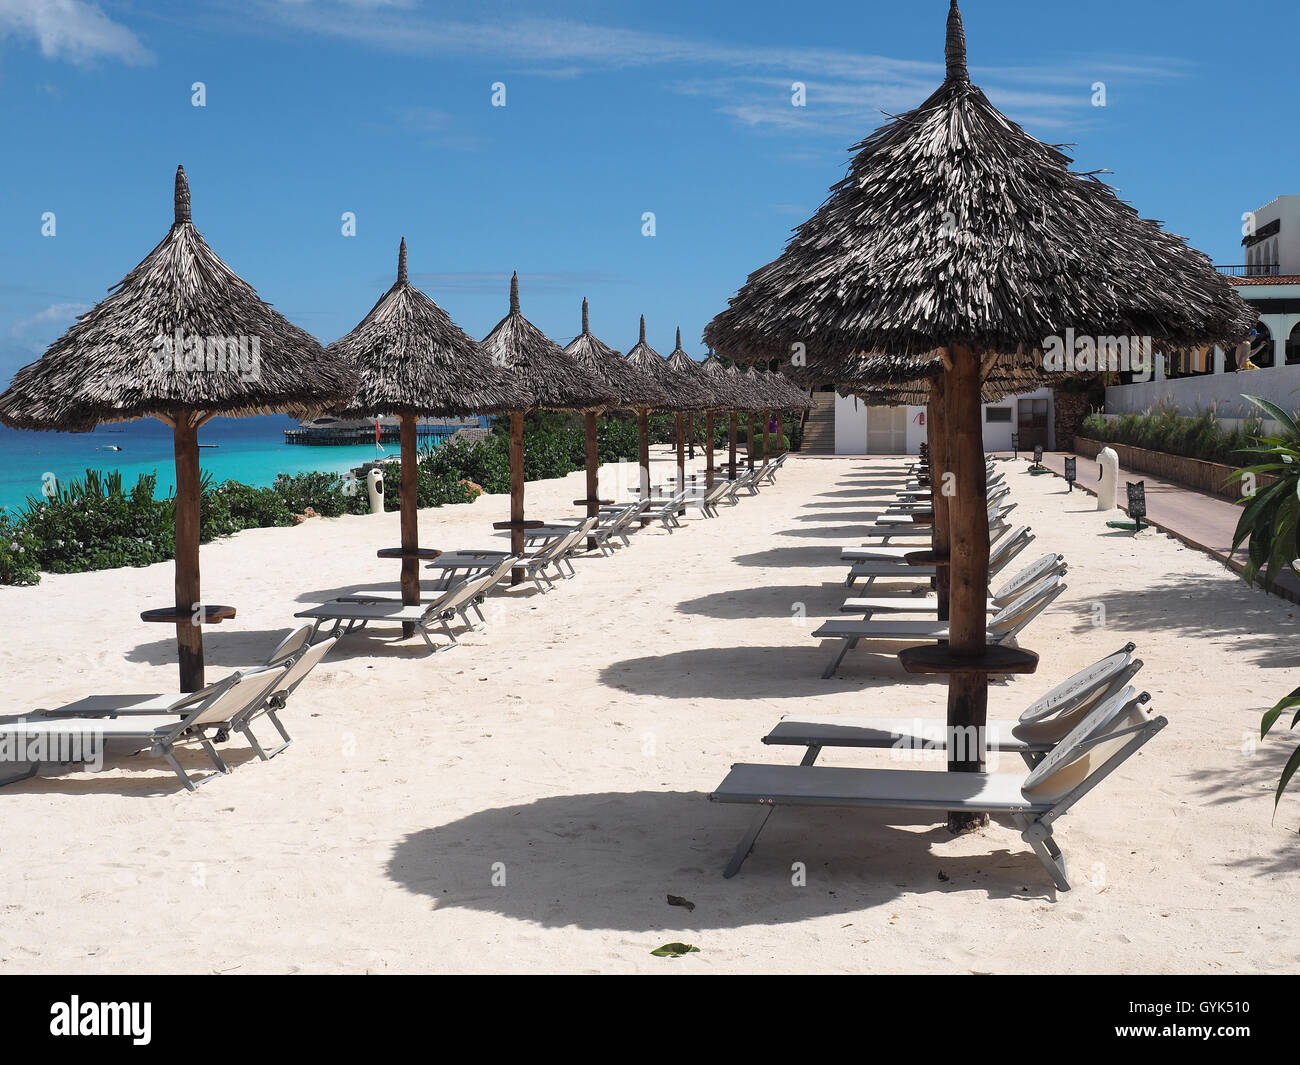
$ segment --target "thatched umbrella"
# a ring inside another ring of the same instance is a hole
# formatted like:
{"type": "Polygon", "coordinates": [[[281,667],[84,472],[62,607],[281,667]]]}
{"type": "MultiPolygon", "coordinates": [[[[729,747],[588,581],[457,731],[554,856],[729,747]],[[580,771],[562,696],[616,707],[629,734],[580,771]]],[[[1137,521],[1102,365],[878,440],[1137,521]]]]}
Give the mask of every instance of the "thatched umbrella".
{"type": "MultiPolygon", "coordinates": [[[[705,393],[693,374],[685,373],[675,368],[646,342],[645,319],[642,314],[638,341],[625,357],[626,361],[658,384],[667,398],[656,409],[676,412],[685,409],[702,409],[707,400],[705,393]]],[[[648,436],[648,408],[638,408],[637,413],[638,419],[640,462],[640,498],[649,498],[650,486],[648,436]]],[[[679,445],[679,473],[681,462],[681,451],[679,445]]],[[[681,435],[679,430],[678,439],[680,445],[681,435]]]]}
{"type": "MultiPolygon", "coordinates": [[[[616,399],[614,391],[568,354],[524,317],[520,311],[518,278],[515,272],[511,277],[509,312],[480,343],[492,361],[507,370],[519,386],[534,397],[530,409],[573,411],[598,411],[613,404],[616,399]]],[[[512,411],[510,415],[511,507],[510,521],[494,523],[494,528],[511,530],[511,553],[520,554],[525,550],[525,529],[531,525],[524,519],[524,460],[523,411],[512,411]]],[[[522,570],[516,569],[512,575],[512,584],[523,580],[522,570]]]]}
{"type": "MultiPolygon", "coordinates": [[[[582,304],[580,334],[564,348],[565,353],[578,362],[591,376],[607,385],[614,393],[615,399],[611,407],[644,413],[669,401],[668,394],[654,378],[634,365],[591,333],[589,327],[588,301],[584,298],[582,304]]],[[[597,442],[597,412],[589,409],[585,414],[587,497],[585,501],[588,517],[599,516],[601,501],[598,497],[599,460],[597,442]]],[[[594,539],[588,545],[594,546],[594,539]]]]}
{"type": "Polygon", "coordinates": [[[212,251],[192,224],[188,183],[182,166],[177,168],[174,192],[174,222],[164,239],[94,307],[48,348],[40,360],[19,370],[0,400],[0,423],[29,430],[90,431],[96,424],[154,417],[173,428],[175,465],[175,606],[142,614],[145,620],[173,623],[176,627],[181,690],[194,692],[204,685],[202,625],[234,616],[233,608],[206,605],[201,597],[199,559],[201,482],[197,430],[213,416],[237,417],[284,411],[301,414],[318,411],[349,393],[355,379],[351,369],[327,355],[316,340],[272,309],[212,251]]]}
{"type": "Polygon", "coordinates": [[[396,281],[353,330],[325,349],[358,371],[357,390],[335,412],[344,417],[394,416],[399,417],[401,453],[400,512],[401,547],[396,551],[385,549],[381,555],[401,558],[401,591],[404,604],[420,603],[419,560],[429,554],[419,549],[417,495],[417,418],[490,414],[530,408],[533,396],[452,321],[444,310],[408,281],[407,248],[403,237],[399,247],[396,281]]]}
{"type": "MultiPolygon", "coordinates": [[[[725,411],[730,413],[733,429],[735,422],[735,410],[742,401],[742,389],[738,379],[711,351],[707,358],[700,364],[698,378],[709,397],[710,404],[705,413],[706,485],[710,490],[713,486],[716,472],[714,458],[714,425],[715,413],[725,411]]],[[[734,443],[734,431],[731,438],[734,443]]]]}
{"type": "Polygon", "coordinates": [[[678,479],[679,487],[684,487],[687,437],[692,437],[691,454],[693,459],[693,417],[695,413],[707,410],[712,402],[712,396],[699,380],[700,364],[689,355],[682,346],[680,326],[676,330],[675,347],[666,360],[670,368],[684,380],[690,380],[695,387],[691,393],[676,397],[674,416],[675,420],[678,479]]]}
{"type": "MultiPolygon", "coordinates": [[[[1204,257],[1138,214],[1094,176],[1073,173],[1065,154],[1034,139],[996,110],[969,80],[960,14],[953,0],[948,16],[945,81],[929,99],[860,142],[848,173],[815,215],[798,228],[782,256],[756,272],[705,332],[705,340],[723,352],[746,351],[757,357],[784,357],[798,344],[829,359],[867,351],[920,360],[938,352],[942,365],[948,468],[956,480],[951,500],[951,637],[948,648],[912,648],[900,656],[910,671],[950,674],[948,720],[955,728],[985,725],[988,673],[1032,671],[1037,660],[1030,652],[985,648],[988,545],[980,404],[982,383],[1001,353],[1032,351],[1070,326],[1081,336],[1145,336],[1174,345],[1237,342],[1249,324],[1251,312],[1204,257]]],[[[962,759],[952,744],[950,769],[979,769],[980,757],[962,759]]]]}

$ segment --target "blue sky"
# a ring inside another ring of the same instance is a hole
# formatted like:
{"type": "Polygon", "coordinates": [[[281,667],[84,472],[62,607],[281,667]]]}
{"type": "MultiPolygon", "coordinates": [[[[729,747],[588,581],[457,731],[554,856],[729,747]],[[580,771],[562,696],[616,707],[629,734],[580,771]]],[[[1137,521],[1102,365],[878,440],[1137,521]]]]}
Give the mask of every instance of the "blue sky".
{"type": "MultiPolygon", "coordinates": [[[[407,236],[412,277],[476,338],[506,313],[508,274],[520,271],[523,312],[562,344],[577,332],[581,297],[591,299],[593,332],[623,351],[635,343],[638,314],[647,315],[650,342],[666,353],[679,324],[688,350],[701,354],[699,332],[753,269],[774,257],[844,171],[849,146],[893,115],[918,104],[940,82],[946,0],[826,2],[447,3],[368,0],[196,0],[192,3],[0,0],[0,383],[29,361],[145,255],[170,226],[172,174],[178,162],[190,173],[195,222],[218,254],[292,320],[328,343],[353,327],[392,280],[399,236],[407,236]],[[806,83],[806,107],[791,106],[791,82],[806,83]],[[357,236],[341,236],[342,212],[356,212],[357,236]],[[492,83],[506,83],[506,107],[492,107],[492,83]],[[45,212],[55,212],[57,236],[40,235],[45,212]],[[194,82],[206,85],[206,107],[191,106],[194,82]],[[642,236],[642,214],[655,212],[656,236],[642,236]]],[[[973,78],[1002,110],[1048,143],[1070,143],[1077,170],[1106,170],[1124,198],[1222,263],[1240,262],[1240,214],[1300,189],[1294,64],[1286,60],[1300,27],[1295,0],[1219,2],[1151,0],[1090,0],[1085,4],[971,0],[963,5],[973,78]],[[1094,82],[1106,83],[1106,107],[1092,106],[1094,82]]]]}

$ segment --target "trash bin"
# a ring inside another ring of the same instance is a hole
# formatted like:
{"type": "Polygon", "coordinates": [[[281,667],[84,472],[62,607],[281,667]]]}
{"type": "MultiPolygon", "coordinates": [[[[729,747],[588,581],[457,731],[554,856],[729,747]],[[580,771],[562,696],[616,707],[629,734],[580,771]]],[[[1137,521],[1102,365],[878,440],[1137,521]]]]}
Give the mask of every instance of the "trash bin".
{"type": "Polygon", "coordinates": [[[382,469],[372,468],[367,475],[370,509],[371,514],[379,514],[384,512],[384,475],[382,469]]]}

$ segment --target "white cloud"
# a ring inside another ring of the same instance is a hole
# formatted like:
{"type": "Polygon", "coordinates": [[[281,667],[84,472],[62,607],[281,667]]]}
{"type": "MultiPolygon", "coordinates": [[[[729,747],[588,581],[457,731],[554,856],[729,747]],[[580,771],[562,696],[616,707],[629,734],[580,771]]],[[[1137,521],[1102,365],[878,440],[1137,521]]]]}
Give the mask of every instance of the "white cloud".
{"type": "Polygon", "coordinates": [[[41,350],[80,315],[91,309],[91,305],[78,302],[59,302],[50,305],[33,315],[15,320],[10,327],[9,335],[33,350],[41,350]]]}
{"type": "MultiPolygon", "coordinates": [[[[937,87],[943,76],[943,62],[909,60],[822,47],[749,45],[582,22],[567,18],[529,16],[477,19],[472,16],[371,6],[359,9],[355,0],[313,3],[253,0],[263,18],[295,32],[338,38],[381,51],[415,55],[478,55],[502,61],[503,72],[566,79],[599,69],[675,67],[689,75],[672,83],[673,90],[713,100],[717,111],[748,129],[842,139],[864,133],[882,113],[892,116],[916,106],[937,87]],[[806,83],[809,104],[805,110],[790,106],[791,81],[806,83]]],[[[1154,56],[1075,57],[1055,65],[975,68],[976,80],[1020,122],[1047,128],[1085,123],[1092,81],[1110,76],[1147,80],[1186,76],[1186,64],[1154,56]]]]}
{"type": "Polygon", "coordinates": [[[0,36],[10,36],[37,41],[44,57],[82,63],[101,58],[117,59],[130,64],[151,62],[152,56],[131,30],[112,20],[95,4],[78,0],[0,0],[0,36]]]}

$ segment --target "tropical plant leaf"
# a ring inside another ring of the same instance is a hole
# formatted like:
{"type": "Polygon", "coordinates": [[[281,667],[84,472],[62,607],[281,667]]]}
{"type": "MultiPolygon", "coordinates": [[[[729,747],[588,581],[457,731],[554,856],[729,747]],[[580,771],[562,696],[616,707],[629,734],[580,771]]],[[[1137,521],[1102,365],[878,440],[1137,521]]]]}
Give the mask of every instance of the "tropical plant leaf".
{"type": "MultiPolygon", "coordinates": [[[[1263,715],[1261,722],[1261,739],[1266,736],[1282,712],[1293,707],[1300,707],[1300,688],[1279,701],[1263,715]]],[[[1292,728],[1296,725],[1296,720],[1300,720],[1300,711],[1298,711],[1297,719],[1293,719],[1292,728]]]]}
{"type": "Polygon", "coordinates": [[[677,942],[673,942],[664,945],[650,952],[653,956],[666,957],[679,957],[691,952],[700,952],[698,947],[688,944],[677,942]]]}
{"type": "Polygon", "coordinates": [[[1244,398],[1266,412],[1271,417],[1285,428],[1292,437],[1300,436],[1300,429],[1293,417],[1285,412],[1275,404],[1268,400],[1255,396],[1245,395],[1244,398]]]}
{"type": "Polygon", "coordinates": [[[1293,751],[1284,768],[1275,793],[1275,810],[1287,785],[1300,767],[1300,745],[1293,751]]]}

